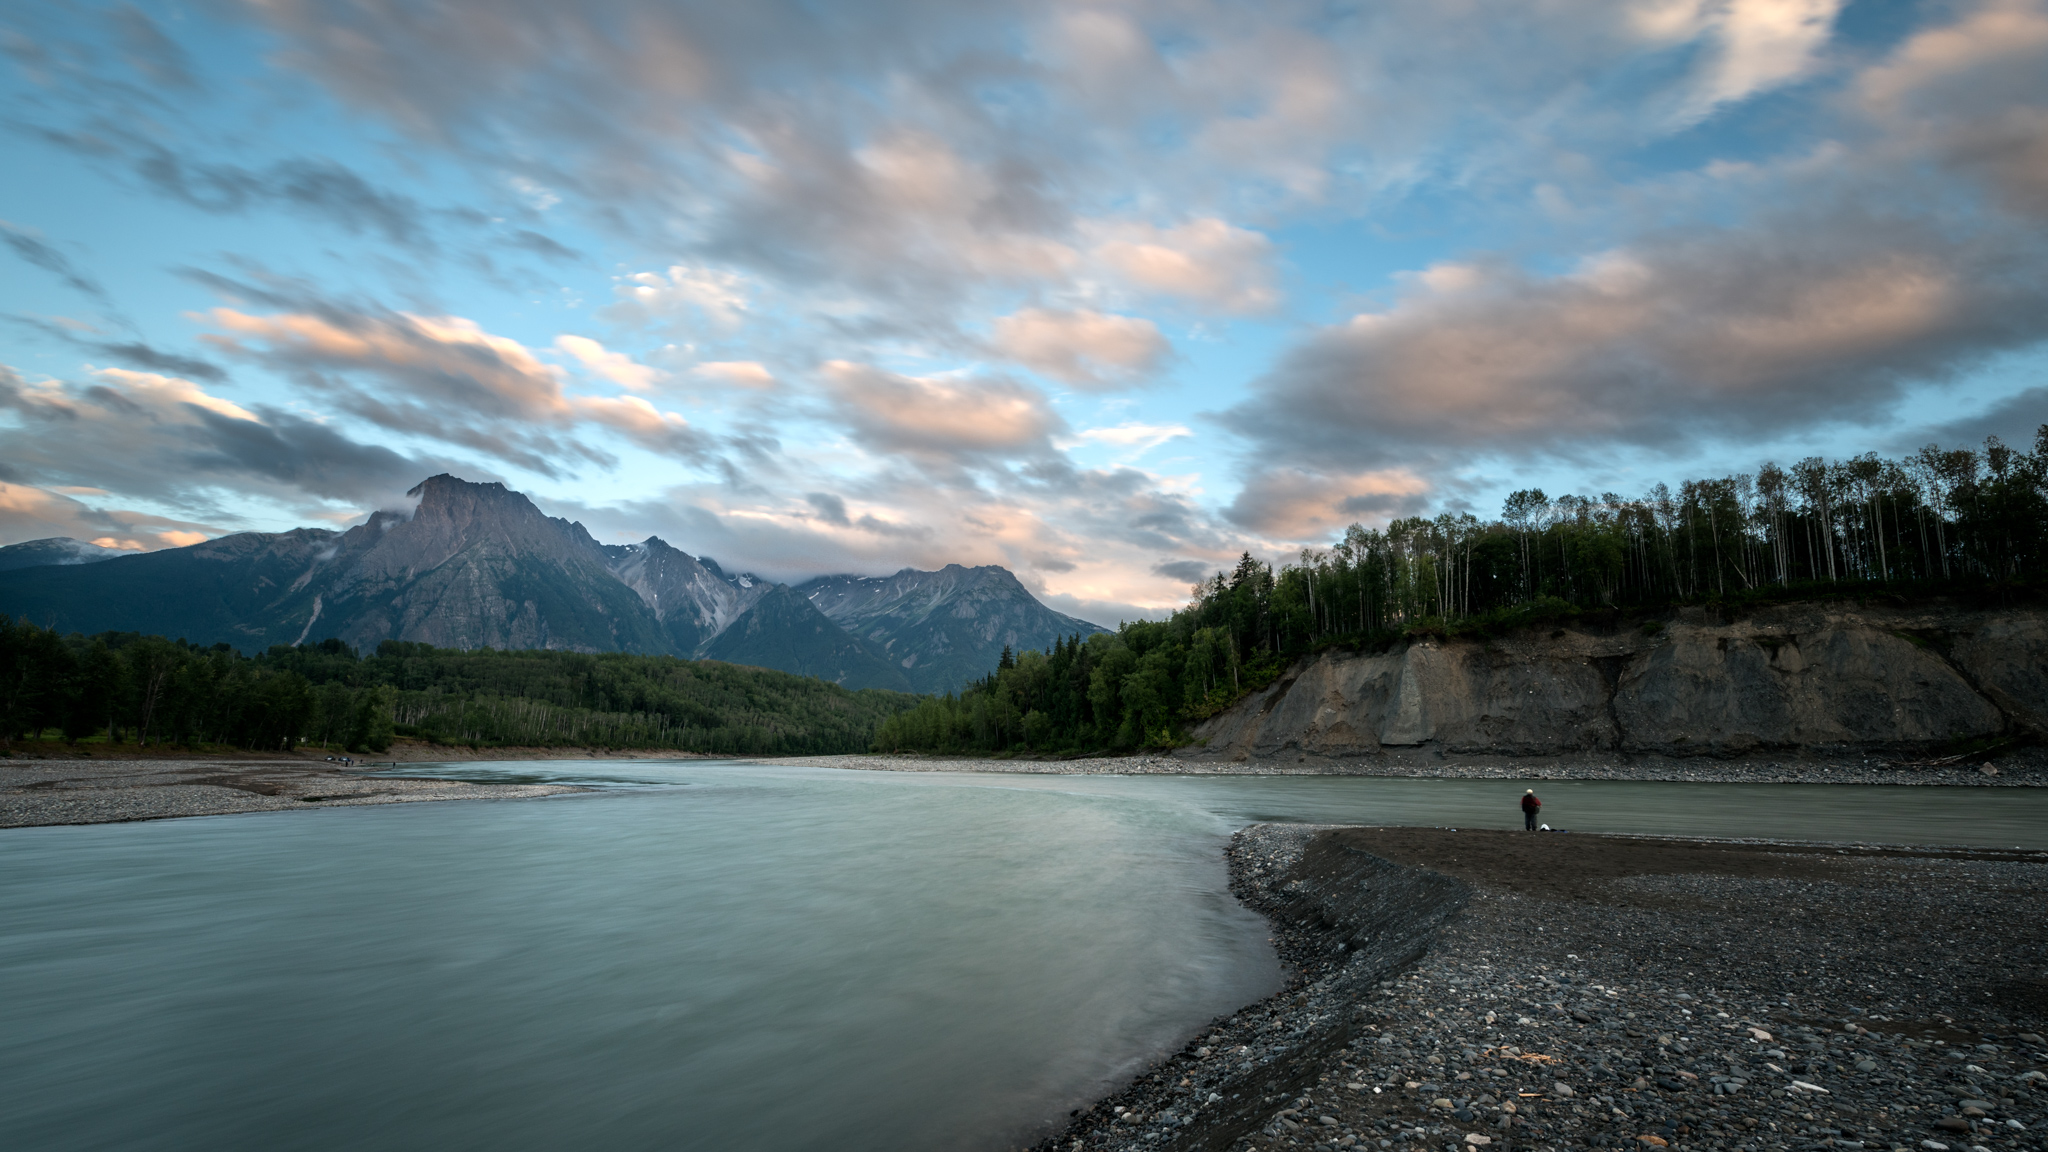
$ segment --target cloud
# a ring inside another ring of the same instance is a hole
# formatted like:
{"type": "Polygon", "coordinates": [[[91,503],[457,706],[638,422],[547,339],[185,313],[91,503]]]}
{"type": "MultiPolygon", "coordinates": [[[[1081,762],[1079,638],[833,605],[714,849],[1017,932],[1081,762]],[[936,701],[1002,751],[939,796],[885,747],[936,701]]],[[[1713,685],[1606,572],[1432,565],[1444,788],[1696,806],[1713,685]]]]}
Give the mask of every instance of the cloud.
{"type": "Polygon", "coordinates": [[[1701,43],[1700,61],[1676,118],[1682,123],[1697,121],[1718,109],[1804,78],[1817,71],[1844,0],[1650,0],[1630,6],[1629,15],[1634,29],[1653,42],[1669,44],[1701,43]]]}
{"type": "Polygon", "coordinates": [[[1105,314],[1085,309],[1057,311],[1029,308],[995,320],[993,345],[1001,355],[1028,368],[1076,386],[1091,389],[1113,387],[1153,373],[1171,354],[1171,346],[1151,321],[1133,317],[1105,314]]]}
{"type": "Polygon", "coordinates": [[[563,335],[556,338],[556,347],[571,355],[593,374],[633,391],[648,391],[661,382],[666,374],[657,369],[638,363],[626,354],[608,351],[596,340],[574,335],[563,335]]]}
{"type": "Polygon", "coordinates": [[[764,365],[754,361],[714,361],[700,363],[690,368],[692,374],[740,388],[755,390],[773,388],[776,383],[775,377],[764,365]]]}
{"type": "Polygon", "coordinates": [[[922,303],[951,310],[960,290],[971,285],[1029,283],[1060,276],[1075,264],[1075,253],[1062,237],[1070,213],[1046,193],[1047,175],[1040,159],[989,149],[987,139],[957,141],[901,124],[877,124],[871,137],[852,145],[819,127],[780,123],[753,134],[754,150],[732,159],[738,182],[719,212],[709,243],[713,253],[770,270],[787,283],[836,283],[882,301],[922,303]]]}
{"type": "Polygon", "coordinates": [[[1987,437],[1997,436],[2009,444],[2024,448],[2034,446],[2040,429],[2048,423],[2048,386],[2036,386],[2000,399],[1983,411],[1943,422],[1928,428],[1916,429],[1896,442],[1894,450],[1901,454],[1909,453],[1928,443],[1944,446],[1981,444],[1987,437]]]}
{"type": "Polygon", "coordinates": [[[1154,564],[1150,570],[1157,575],[1192,585],[1205,581],[1217,569],[1213,566],[1197,560],[1173,560],[1154,564]]]}
{"type": "Polygon", "coordinates": [[[0,429],[0,456],[11,462],[9,479],[45,486],[163,504],[213,508],[216,489],[225,488],[268,499],[297,497],[359,503],[404,490],[422,476],[452,469],[476,474],[474,464],[436,456],[406,456],[388,448],[356,442],[338,430],[261,404],[253,410],[209,393],[192,381],[119,369],[98,369],[94,383],[79,385],[55,380],[29,381],[11,369],[0,367],[0,410],[10,410],[21,423],[17,429],[0,429]]]}
{"type": "Polygon", "coordinates": [[[328,159],[288,159],[258,171],[226,163],[188,161],[170,150],[159,147],[146,150],[135,162],[136,173],[157,190],[200,210],[215,214],[240,213],[260,204],[284,207],[336,223],[351,233],[380,233],[391,243],[418,250],[433,248],[434,242],[425,220],[426,210],[413,198],[376,187],[349,168],[328,159]]]}
{"type": "Polygon", "coordinates": [[[255,421],[258,417],[233,402],[210,395],[193,382],[180,378],[116,368],[94,370],[101,379],[120,385],[122,396],[158,409],[168,409],[177,405],[186,405],[216,415],[244,421],[255,421]]]}
{"type": "Polygon", "coordinates": [[[673,411],[660,411],[642,397],[629,395],[614,398],[596,397],[573,397],[569,404],[584,418],[611,428],[651,451],[680,458],[702,459],[711,445],[708,439],[690,426],[687,420],[673,411]]]}
{"type": "Polygon", "coordinates": [[[1193,431],[1188,426],[1176,424],[1158,425],[1137,422],[1125,422],[1116,426],[1086,429],[1073,435],[1072,441],[1110,444],[1142,451],[1148,450],[1175,438],[1193,436],[1193,431]]]}
{"type": "Polygon", "coordinates": [[[386,500],[424,476],[452,470],[475,475],[476,469],[444,458],[408,456],[381,445],[358,443],[334,428],[274,408],[262,407],[253,419],[235,419],[207,411],[199,417],[205,432],[166,450],[195,473],[245,483],[256,481],[278,484],[311,497],[365,504],[386,500]]]}
{"type": "Polygon", "coordinates": [[[826,522],[844,527],[851,524],[844,500],[838,496],[826,493],[815,492],[806,494],[805,499],[826,522]]]}
{"type": "Polygon", "coordinates": [[[1203,307],[1229,313],[1259,313],[1278,307],[1281,297],[1273,283],[1272,244],[1260,234],[1232,226],[1221,219],[1200,218],[1167,230],[1143,224],[1116,225],[1094,250],[1101,262],[1139,289],[1185,299],[1203,307]]]}
{"type": "Polygon", "coordinates": [[[159,85],[175,88],[195,89],[199,86],[193,72],[190,59],[181,47],[148,16],[132,5],[124,4],[113,9],[109,16],[129,65],[159,85]]]}
{"type": "MultiPolygon", "coordinates": [[[[323,311],[258,315],[217,307],[207,316],[222,332],[203,337],[226,353],[251,359],[290,375],[353,414],[395,433],[428,436],[487,453],[545,475],[556,475],[561,457],[575,455],[603,462],[603,457],[563,435],[581,416],[598,410],[575,408],[564,393],[560,370],[543,362],[519,342],[489,333],[468,319],[326,307],[323,311]]],[[[603,410],[614,428],[626,425],[628,414],[616,408],[603,410]]]]}
{"type": "Polygon", "coordinates": [[[1515,454],[1602,443],[1669,444],[1704,434],[1774,434],[1790,426],[1878,418],[1911,382],[1938,378],[1995,350],[2020,347],[2048,335],[2048,287],[2039,271],[2040,243],[2013,237],[1948,235],[1919,219],[1861,213],[1843,205],[1826,214],[1781,214],[1735,230],[1657,237],[1598,257],[1567,273],[1545,277],[1506,267],[1438,269],[1396,306],[1325,329],[1289,353],[1229,417],[1263,443],[1288,446],[1321,461],[1391,460],[1451,448],[1515,454]]]}
{"type": "Polygon", "coordinates": [[[561,262],[576,262],[582,259],[581,254],[542,234],[526,229],[514,229],[508,234],[507,241],[514,246],[534,253],[550,260],[561,262]]]}
{"type": "Polygon", "coordinates": [[[872,450],[958,464],[969,461],[1045,454],[1051,451],[1049,437],[1065,427],[1040,391],[1003,377],[911,377],[848,361],[831,361],[820,370],[826,388],[854,439],[872,450]]]}
{"type": "Polygon", "coordinates": [[[97,280],[78,268],[61,252],[31,232],[0,220],[0,237],[21,259],[54,275],[75,290],[108,308],[112,307],[111,299],[105,289],[97,280]]]}
{"type": "Polygon", "coordinates": [[[1345,473],[1328,473],[1300,467],[1276,467],[1253,473],[1224,514],[1231,522],[1277,541],[1302,543],[1326,540],[1354,522],[1379,521],[1420,511],[1429,497],[1432,485],[1416,473],[1397,468],[1345,473]]]}
{"type": "Polygon", "coordinates": [[[195,523],[122,509],[99,509],[66,495],[35,486],[0,482],[0,545],[53,537],[67,537],[129,552],[190,545],[221,534],[225,530],[217,525],[195,523]]]}
{"type": "MultiPolygon", "coordinates": [[[[599,426],[657,454],[709,465],[712,441],[676,412],[659,410],[639,396],[571,396],[564,391],[564,373],[517,341],[490,333],[467,318],[364,310],[351,312],[329,304],[319,311],[258,315],[217,307],[207,316],[222,331],[205,337],[226,352],[250,358],[290,374],[355,415],[396,433],[429,437],[487,453],[544,475],[555,475],[570,457],[610,466],[614,458],[575,436],[582,427],[599,426]]],[[[650,385],[652,372],[586,338],[566,336],[556,345],[598,374],[619,383],[650,385]]]]}
{"type": "Polygon", "coordinates": [[[280,367],[366,368],[403,383],[413,398],[453,409],[541,420],[558,417],[568,410],[557,371],[515,340],[490,334],[467,318],[418,316],[402,313],[251,314],[218,307],[207,315],[225,334],[208,337],[225,351],[261,358],[280,367]]]}
{"type": "Polygon", "coordinates": [[[157,348],[141,340],[123,341],[106,341],[90,339],[80,336],[73,325],[24,316],[8,317],[16,324],[88,352],[114,359],[138,368],[218,383],[226,380],[226,374],[220,367],[202,359],[157,348]]]}
{"type": "Polygon", "coordinates": [[[748,297],[746,278],[728,271],[676,265],[666,272],[640,272],[619,279],[613,290],[615,302],[599,312],[601,318],[623,325],[652,327],[683,333],[702,324],[718,331],[737,327],[747,315],[748,297]]]}
{"type": "MultiPolygon", "coordinates": [[[[1723,175],[1677,177],[1636,193],[1690,224],[1644,228],[1560,271],[1537,271],[1483,255],[1423,270],[1392,303],[1320,330],[1299,343],[1224,417],[1268,458],[1285,452],[1304,466],[1332,472],[1399,465],[1454,472],[1474,459],[1610,453],[1618,446],[1690,447],[1709,437],[1780,437],[1790,431],[1884,422],[1911,391],[1941,386],[1995,356],[2048,340],[2048,250],[2035,211],[2048,211],[2048,166],[2030,158],[2048,155],[2048,23],[2037,4],[1993,3],[1912,35],[1845,85],[1839,141],[1723,175]]],[[[1241,500],[1238,522],[1296,522],[1241,500]]]]}
{"type": "Polygon", "coordinates": [[[1915,33],[1886,60],[1860,74],[1852,89],[1856,109],[1907,150],[1931,156],[1991,188],[2006,209],[2038,220],[2048,218],[2048,81],[2048,10],[2033,0],[2003,0],[1982,5],[1954,22],[1915,33]]]}

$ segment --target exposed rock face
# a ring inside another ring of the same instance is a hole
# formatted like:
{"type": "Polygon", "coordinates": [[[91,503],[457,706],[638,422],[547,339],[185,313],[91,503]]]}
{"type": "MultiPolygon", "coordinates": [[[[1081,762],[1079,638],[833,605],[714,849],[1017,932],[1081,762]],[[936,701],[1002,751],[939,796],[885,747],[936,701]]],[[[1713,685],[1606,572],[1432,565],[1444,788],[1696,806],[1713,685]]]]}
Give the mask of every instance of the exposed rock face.
{"type": "Polygon", "coordinates": [[[810,580],[795,589],[831,619],[878,647],[906,673],[919,692],[950,691],[995,669],[1003,647],[1049,651],[1057,640],[1106,630],[1096,625],[1053,611],[1035,599],[1011,572],[998,566],[965,567],[955,564],[933,572],[906,568],[889,577],[829,576],[810,580]]]}
{"type": "Polygon", "coordinates": [[[329,624],[314,623],[315,631],[366,648],[390,637],[454,648],[558,648],[587,651],[670,652],[666,637],[635,594],[612,575],[607,556],[580,525],[545,516],[524,497],[497,484],[472,484],[445,475],[431,478],[408,494],[421,498],[411,517],[383,511],[342,536],[337,554],[322,562],[325,571],[309,570],[302,592],[319,592],[329,624]]]}
{"type": "Polygon", "coordinates": [[[775,585],[748,574],[728,576],[712,560],[695,558],[666,544],[656,536],[638,544],[605,548],[612,574],[634,591],[664,626],[676,651],[694,652],[725,631],[775,585]]]}
{"type": "Polygon", "coordinates": [[[1909,609],[1833,604],[1779,606],[1726,622],[1691,608],[1658,631],[1570,628],[1491,641],[1416,641],[1376,655],[1330,652],[1301,662],[1277,683],[1198,727],[1204,754],[1239,759],[1297,753],[1334,757],[1372,756],[1393,749],[1522,756],[1583,752],[1732,755],[1783,750],[1920,751],[1974,738],[2048,734],[2048,617],[2037,610],[1973,611],[1937,606],[1909,609]]]}

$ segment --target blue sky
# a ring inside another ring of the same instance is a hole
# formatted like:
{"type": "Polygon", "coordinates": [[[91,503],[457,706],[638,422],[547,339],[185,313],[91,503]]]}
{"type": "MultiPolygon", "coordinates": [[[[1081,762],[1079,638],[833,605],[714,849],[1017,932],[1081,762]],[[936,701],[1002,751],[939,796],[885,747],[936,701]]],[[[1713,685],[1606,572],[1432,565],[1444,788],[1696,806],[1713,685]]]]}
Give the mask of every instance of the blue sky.
{"type": "Polygon", "coordinates": [[[1193,573],[1329,542],[1348,524],[1451,509],[1495,515],[1507,490],[1621,493],[1798,458],[2032,437],[2048,414],[2041,347],[2048,336],[2048,10],[2040,3],[1647,0],[1523,5],[879,0],[861,5],[213,0],[182,4],[30,4],[0,14],[6,172],[0,191],[0,544],[60,534],[132,548],[172,547],[228,532],[355,524],[433,472],[504,481],[612,543],[650,536],[775,578],[999,562],[1057,607],[1109,623],[1177,605],[1193,573]]]}

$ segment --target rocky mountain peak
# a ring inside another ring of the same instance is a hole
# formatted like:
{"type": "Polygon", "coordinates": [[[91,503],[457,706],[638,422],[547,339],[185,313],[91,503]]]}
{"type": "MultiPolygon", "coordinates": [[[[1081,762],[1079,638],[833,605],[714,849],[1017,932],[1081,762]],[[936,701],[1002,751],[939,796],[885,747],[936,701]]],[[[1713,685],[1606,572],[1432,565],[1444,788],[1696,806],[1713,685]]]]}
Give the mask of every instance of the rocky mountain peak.
{"type": "Polygon", "coordinates": [[[472,482],[441,473],[412,488],[413,508],[381,511],[342,534],[320,529],[227,535],[193,546],[85,564],[98,550],[64,539],[0,549],[0,611],[29,612],[72,629],[150,632],[257,648],[338,638],[362,650],[388,638],[446,646],[660,652],[760,664],[859,686],[948,690],[991,671],[1002,648],[1048,648],[1057,638],[1096,628],[1045,608],[1006,570],[996,566],[905,569],[889,577],[822,577],[795,593],[788,586],[695,557],[654,536],[631,545],[601,546],[579,524],[545,515],[529,498],[496,482],[472,482]]]}
{"type": "Polygon", "coordinates": [[[471,550],[501,556],[523,556],[578,568],[606,566],[599,548],[579,525],[544,515],[527,497],[496,482],[478,483],[443,474],[428,478],[407,493],[420,501],[410,512],[383,510],[346,534],[343,547],[361,577],[384,578],[429,571],[471,550]]]}

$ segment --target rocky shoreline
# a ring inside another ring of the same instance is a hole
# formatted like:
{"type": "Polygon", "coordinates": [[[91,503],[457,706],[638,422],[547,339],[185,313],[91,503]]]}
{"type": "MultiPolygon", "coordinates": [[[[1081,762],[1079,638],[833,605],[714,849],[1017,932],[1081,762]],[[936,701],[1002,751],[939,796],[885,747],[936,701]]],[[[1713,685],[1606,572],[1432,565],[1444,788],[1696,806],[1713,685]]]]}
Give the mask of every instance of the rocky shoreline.
{"type": "Polygon", "coordinates": [[[120,760],[116,761],[0,760],[0,828],[104,823],[264,811],[466,799],[522,799],[590,791],[576,786],[544,784],[498,784],[366,776],[326,762],[286,761],[120,760]]]}
{"type": "Polygon", "coordinates": [[[1273,921],[1276,945],[1295,975],[1286,991],[1212,1023],[1185,1046],[1036,1146],[1039,1152],[1090,1150],[1382,1149],[1391,1152],[1548,1152],[1582,1148],[1688,1152],[2022,1152],[2048,1145],[2048,924],[2038,912],[2048,853],[1713,841],[1404,828],[1341,829],[1259,824],[1239,832],[1228,849],[1234,892],[1273,921]]]}

